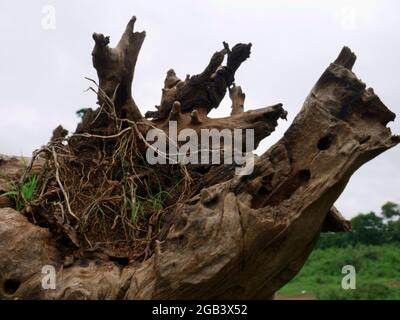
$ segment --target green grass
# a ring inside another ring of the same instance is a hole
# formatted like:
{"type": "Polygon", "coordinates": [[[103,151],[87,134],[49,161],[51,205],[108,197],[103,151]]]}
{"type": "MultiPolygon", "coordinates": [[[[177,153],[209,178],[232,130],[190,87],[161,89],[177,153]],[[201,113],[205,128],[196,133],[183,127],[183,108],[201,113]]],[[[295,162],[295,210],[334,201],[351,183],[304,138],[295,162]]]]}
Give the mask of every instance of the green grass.
{"type": "Polygon", "coordinates": [[[306,264],[297,276],[281,289],[277,294],[281,296],[298,296],[305,292],[313,295],[318,299],[330,300],[335,299],[400,299],[400,247],[393,244],[387,244],[380,246],[370,246],[360,245],[355,247],[339,248],[318,249],[313,252],[306,264]],[[344,265],[353,265],[356,270],[356,290],[344,290],[341,286],[341,282],[345,274],[341,274],[341,270],[344,265]]]}
{"type": "MultiPolygon", "coordinates": [[[[124,206],[130,213],[130,219],[134,224],[137,220],[138,216],[144,217],[146,213],[146,209],[150,209],[155,212],[162,211],[165,207],[166,201],[172,199],[172,193],[182,182],[184,178],[177,175],[175,177],[175,185],[171,188],[169,192],[162,189],[162,186],[159,179],[156,174],[156,178],[158,182],[158,192],[154,194],[150,191],[147,197],[144,197],[136,195],[136,190],[133,186],[129,185],[126,187],[131,188],[131,194],[135,196],[131,199],[127,197],[125,201],[124,206]]],[[[163,217],[161,216],[157,223],[157,232],[159,232],[161,228],[164,221],[163,217]]]]}
{"type": "Polygon", "coordinates": [[[141,198],[137,197],[132,201],[132,200],[128,198],[126,199],[127,203],[126,206],[130,211],[130,218],[133,223],[135,223],[138,217],[138,215],[140,215],[144,216],[144,210],[141,198]]]}
{"type": "Polygon", "coordinates": [[[36,176],[30,176],[21,186],[15,183],[11,183],[11,191],[1,194],[3,196],[8,196],[13,200],[15,204],[16,210],[20,211],[25,207],[26,203],[28,203],[32,200],[37,188],[38,181],[36,176]]]}

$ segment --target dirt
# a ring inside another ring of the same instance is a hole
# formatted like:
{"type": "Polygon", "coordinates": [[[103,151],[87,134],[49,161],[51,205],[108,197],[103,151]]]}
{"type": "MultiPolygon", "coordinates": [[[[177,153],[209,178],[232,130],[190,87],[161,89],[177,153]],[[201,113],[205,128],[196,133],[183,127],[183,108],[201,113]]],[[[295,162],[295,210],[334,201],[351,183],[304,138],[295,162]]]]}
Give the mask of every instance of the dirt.
{"type": "Polygon", "coordinates": [[[316,300],[316,298],[315,294],[311,293],[304,293],[306,294],[292,295],[276,295],[274,300],[316,300]]]}

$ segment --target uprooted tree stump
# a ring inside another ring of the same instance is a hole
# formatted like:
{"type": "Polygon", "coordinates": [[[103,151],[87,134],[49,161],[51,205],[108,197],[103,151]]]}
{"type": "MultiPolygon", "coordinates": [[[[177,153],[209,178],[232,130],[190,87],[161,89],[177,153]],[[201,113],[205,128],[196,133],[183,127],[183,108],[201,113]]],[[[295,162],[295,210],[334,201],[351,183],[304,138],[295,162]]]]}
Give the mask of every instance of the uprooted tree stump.
{"type": "Polygon", "coordinates": [[[222,50],[215,52],[203,73],[180,80],[172,69],[167,72],[160,105],[143,117],[131,95],[133,72],[146,33],[132,32],[136,18],[132,18],[116,48],[109,48],[109,38],[101,34],[94,34],[93,63],[99,78],[98,87],[91,88],[98,94],[98,110],[86,109],[75,133],[68,137],[62,128],[56,129],[50,143],[34,153],[31,165],[18,176],[20,183],[12,200],[25,204],[20,213],[9,207],[11,199],[0,202],[4,208],[0,210],[0,298],[77,299],[268,299],[299,272],[313,248],[321,231],[350,231],[350,225],[333,206],[352,175],[360,166],[398,143],[399,139],[385,126],[396,117],[366,85],[359,80],[351,70],[357,57],[346,47],[322,75],[307,98],[301,110],[281,140],[254,161],[254,169],[249,175],[235,175],[235,164],[187,164],[176,163],[149,165],[145,155],[149,145],[144,136],[154,127],[168,135],[168,121],[176,120],[178,133],[185,128],[192,128],[198,133],[203,129],[254,129],[254,148],[276,128],[279,118],[286,119],[286,112],[281,104],[255,110],[244,111],[245,96],[240,87],[235,85],[235,72],[250,55],[251,44],[239,44],[231,48],[225,42],[222,50]],[[217,119],[209,118],[208,113],[219,105],[228,90],[232,103],[231,117],[217,119]],[[47,290],[42,288],[42,268],[47,264],[56,268],[56,288],[47,290]],[[33,171],[37,177],[36,193],[28,200],[21,187],[33,171]]]}

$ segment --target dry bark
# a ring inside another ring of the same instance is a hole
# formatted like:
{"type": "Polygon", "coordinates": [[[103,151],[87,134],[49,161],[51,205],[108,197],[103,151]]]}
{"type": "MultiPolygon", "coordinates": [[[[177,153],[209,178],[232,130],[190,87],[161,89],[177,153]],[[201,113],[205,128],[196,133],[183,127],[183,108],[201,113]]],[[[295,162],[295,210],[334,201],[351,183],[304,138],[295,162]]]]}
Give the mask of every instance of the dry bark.
{"type": "MultiPolygon", "coordinates": [[[[334,203],[344,189],[352,174],[362,165],[398,143],[400,137],[392,135],[386,125],[396,117],[366,85],[360,81],[351,70],[356,58],[348,48],[344,48],[335,62],[328,67],[309,94],[300,112],[280,141],[255,160],[254,172],[247,176],[235,176],[231,166],[217,166],[206,174],[190,201],[177,208],[171,216],[165,239],[156,243],[155,253],[143,263],[101,259],[95,255],[77,259],[63,258],[49,231],[34,225],[19,213],[9,208],[0,209],[0,268],[0,298],[78,299],[268,299],[299,272],[313,248],[322,230],[345,231],[350,229],[349,225],[334,207],[334,203]],[[43,290],[41,268],[49,263],[57,268],[57,286],[55,290],[43,290]]],[[[230,50],[226,44],[224,50],[215,54],[204,72],[183,82],[171,71],[167,77],[164,90],[174,90],[171,98],[164,92],[160,109],[151,121],[142,118],[130,94],[134,65],[145,34],[132,33],[133,18],[116,50],[107,48],[108,38],[95,34],[94,65],[98,71],[101,89],[112,95],[117,92],[117,115],[164,129],[168,120],[177,119],[179,128],[255,128],[257,143],[273,131],[278,119],[287,116],[281,105],[252,111],[243,112],[244,96],[239,87],[233,87],[230,92],[233,101],[232,116],[224,119],[209,119],[207,113],[218,105],[226,91],[233,83],[234,72],[248,56],[250,45],[239,45],[230,50]],[[227,67],[220,67],[224,54],[228,54],[227,67]],[[209,89],[218,94],[209,96],[209,89]]],[[[101,126],[109,126],[106,113],[101,126]]],[[[94,129],[82,126],[77,131],[94,129]]]]}

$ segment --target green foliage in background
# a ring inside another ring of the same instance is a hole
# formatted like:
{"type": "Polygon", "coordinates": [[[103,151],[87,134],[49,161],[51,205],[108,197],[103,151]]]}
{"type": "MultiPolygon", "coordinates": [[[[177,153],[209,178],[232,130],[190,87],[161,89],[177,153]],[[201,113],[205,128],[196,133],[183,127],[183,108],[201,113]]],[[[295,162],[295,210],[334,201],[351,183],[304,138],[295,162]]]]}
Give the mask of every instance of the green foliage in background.
{"type": "Polygon", "coordinates": [[[392,202],[387,202],[382,208],[381,214],[377,215],[373,212],[358,215],[351,220],[352,226],[352,232],[340,233],[322,233],[317,247],[322,249],[334,247],[344,248],[349,246],[353,246],[358,244],[373,245],[380,245],[390,243],[400,243],[400,206],[392,202]]]}
{"type": "Polygon", "coordinates": [[[381,214],[377,215],[373,212],[358,215],[351,220],[353,231],[346,233],[330,233],[322,234],[316,249],[310,256],[300,273],[276,294],[280,297],[294,297],[299,298],[306,293],[311,298],[326,300],[341,300],[348,299],[363,300],[400,299],[400,206],[394,203],[389,202],[382,206],[381,214]],[[341,285],[342,280],[345,275],[341,273],[342,267],[346,265],[353,265],[356,270],[356,290],[344,290],[341,285]]]}
{"type": "Polygon", "coordinates": [[[317,249],[311,255],[306,264],[297,276],[278,292],[278,296],[300,296],[305,293],[310,294],[317,299],[339,300],[348,299],[400,299],[400,247],[392,244],[387,244],[379,246],[372,246],[358,245],[354,247],[340,248],[317,249]],[[344,290],[341,286],[342,279],[346,275],[341,273],[343,265],[353,265],[356,270],[356,290],[344,290]]]}

